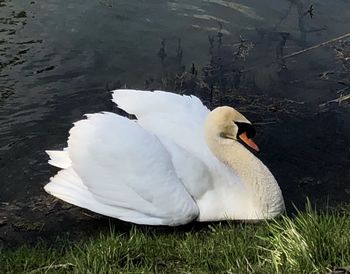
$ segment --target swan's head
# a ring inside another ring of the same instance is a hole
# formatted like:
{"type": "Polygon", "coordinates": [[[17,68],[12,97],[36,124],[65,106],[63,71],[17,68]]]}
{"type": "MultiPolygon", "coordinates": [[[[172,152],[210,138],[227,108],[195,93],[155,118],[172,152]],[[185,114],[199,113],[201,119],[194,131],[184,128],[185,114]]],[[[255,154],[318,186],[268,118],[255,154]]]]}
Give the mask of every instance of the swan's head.
{"type": "Polygon", "coordinates": [[[226,106],[216,108],[210,112],[207,118],[205,125],[205,133],[207,141],[208,142],[213,139],[229,139],[237,141],[240,140],[250,147],[259,152],[259,149],[252,139],[255,135],[255,130],[250,121],[239,112],[233,108],[226,106]]]}

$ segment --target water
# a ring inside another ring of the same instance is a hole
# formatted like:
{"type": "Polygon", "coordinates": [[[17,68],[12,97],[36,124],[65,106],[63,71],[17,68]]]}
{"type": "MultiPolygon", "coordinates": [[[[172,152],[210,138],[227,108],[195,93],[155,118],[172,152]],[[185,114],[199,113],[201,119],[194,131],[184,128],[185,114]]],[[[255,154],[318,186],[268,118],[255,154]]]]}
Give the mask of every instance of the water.
{"type": "MultiPolygon", "coordinates": [[[[278,65],[274,63],[281,36],[278,32],[289,32],[290,36],[284,48],[284,55],[349,32],[350,18],[350,2],[345,0],[313,1],[314,15],[312,20],[308,14],[302,17],[302,25],[312,32],[300,32],[296,5],[292,6],[289,15],[280,22],[292,4],[284,0],[248,1],[202,0],[184,1],[124,0],[99,0],[93,1],[73,0],[66,2],[55,0],[38,1],[2,0],[0,4],[0,152],[0,200],[5,201],[25,199],[42,193],[42,187],[57,170],[48,165],[44,149],[63,148],[70,125],[85,113],[114,109],[108,90],[121,85],[133,88],[143,88],[146,79],[159,77],[165,71],[157,55],[161,45],[161,40],[165,39],[169,64],[175,57],[179,39],[184,53],[181,64],[188,68],[194,63],[198,67],[205,65],[210,59],[208,52],[208,35],[216,35],[221,28],[224,44],[239,43],[241,36],[254,43],[255,47],[244,63],[244,67],[253,73],[245,78],[245,83],[253,83],[258,93],[309,102],[314,105],[337,97],[335,90],[342,88],[335,82],[319,81],[319,73],[329,70],[339,69],[340,64],[335,63],[333,50],[326,46],[288,60],[288,85],[281,82],[278,65]]],[[[342,133],[341,145],[326,143],[335,147],[327,152],[339,160],[340,177],[349,176],[349,166],[343,167],[341,163],[349,164],[349,140],[344,132],[349,129],[348,122],[344,120],[344,110],[339,110],[337,114],[331,114],[327,126],[337,123],[342,133]]],[[[272,156],[264,156],[283,180],[283,174],[303,179],[315,176],[320,166],[316,164],[313,169],[303,172],[299,168],[290,169],[291,165],[298,166],[298,159],[287,161],[290,165],[279,164],[281,157],[275,150],[272,156]]],[[[294,121],[299,136],[308,132],[308,128],[325,126],[322,121],[294,121]]],[[[345,183],[341,183],[337,191],[345,193],[345,183]]],[[[312,1],[302,1],[306,12],[312,1]]],[[[266,136],[274,138],[267,133],[263,140],[266,146],[270,144],[266,136]]],[[[271,126],[271,132],[280,132],[277,127],[271,126]]],[[[323,162],[319,157],[310,161],[323,162]]],[[[289,128],[284,130],[292,135],[293,131],[289,128]]],[[[305,145],[297,143],[293,148],[305,145]]],[[[323,139],[323,132],[317,135],[323,139]]],[[[293,144],[293,137],[287,141],[293,144]]],[[[287,188],[293,193],[293,186],[287,188]]],[[[326,135],[327,142],[332,138],[326,135]]],[[[312,139],[307,144],[312,146],[312,139]]],[[[295,151],[288,151],[295,156],[295,151]]]]}

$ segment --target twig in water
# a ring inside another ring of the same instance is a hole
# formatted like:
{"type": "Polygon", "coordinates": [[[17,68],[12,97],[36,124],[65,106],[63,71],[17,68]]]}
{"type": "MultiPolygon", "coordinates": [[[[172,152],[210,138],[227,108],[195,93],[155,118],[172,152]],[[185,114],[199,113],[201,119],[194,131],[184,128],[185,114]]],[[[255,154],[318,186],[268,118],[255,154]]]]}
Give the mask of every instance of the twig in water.
{"type": "Polygon", "coordinates": [[[336,94],[339,94],[349,89],[350,87],[348,86],[346,87],[341,89],[336,92],[336,94]]]}
{"type": "Polygon", "coordinates": [[[318,44],[311,47],[307,48],[304,49],[290,54],[283,57],[285,59],[293,57],[309,51],[326,45],[333,43],[346,38],[349,37],[350,37],[350,33],[346,33],[346,34],[340,36],[329,40],[318,44]]]}
{"type": "Polygon", "coordinates": [[[329,79],[329,75],[335,74],[335,72],[333,71],[326,71],[319,74],[320,79],[324,80],[328,80],[329,79]]]}
{"type": "Polygon", "coordinates": [[[158,55],[161,60],[162,66],[164,63],[164,61],[167,56],[165,49],[166,45],[165,39],[162,39],[161,43],[161,47],[158,52],[158,55]]]}
{"type": "Polygon", "coordinates": [[[331,103],[338,103],[339,105],[343,104],[341,103],[350,99],[350,94],[344,95],[341,94],[340,97],[337,98],[326,102],[319,105],[319,107],[324,107],[331,103]]]}
{"type": "MultiPolygon", "coordinates": [[[[329,40],[318,44],[308,48],[289,54],[283,57],[282,59],[287,59],[304,53],[320,47],[333,43],[346,38],[350,37],[350,33],[346,33],[346,34],[340,36],[329,40]]],[[[250,71],[256,69],[256,68],[262,66],[260,65],[256,65],[245,69],[241,71],[242,73],[250,71]]],[[[266,65],[264,66],[272,64],[275,62],[271,62],[263,65],[266,65]]]]}
{"type": "Polygon", "coordinates": [[[310,5],[309,9],[306,11],[304,15],[305,15],[309,14],[311,19],[313,18],[314,13],[313,12],[314,10],[313,5],[310,5]]]}

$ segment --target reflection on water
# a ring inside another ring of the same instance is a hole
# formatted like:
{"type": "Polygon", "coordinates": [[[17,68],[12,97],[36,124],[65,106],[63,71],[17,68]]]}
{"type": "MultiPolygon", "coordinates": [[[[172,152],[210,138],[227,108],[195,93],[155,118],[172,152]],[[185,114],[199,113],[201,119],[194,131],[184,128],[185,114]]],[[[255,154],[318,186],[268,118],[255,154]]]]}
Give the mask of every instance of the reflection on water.
{"type": "Polygon", "coordinates": [[[171,71],[180,41],[182,52],[181,66],[189,70],[193,62],[199,68],[210,61],[208,36],[215,37],[219,31],[222,35],[223,48],[229,49],[233,45],[239,45],[242,38],[250,41],[254,47],[241,65],[242,73],[241,85],[249,86],[256,92],[280,96],[299,101],[309,101],[316,104],[336,97],[336,91],[340,88],[336,82],[320,81],[318,74],[339,69],[339,65],[334,60],[333,50],[328,47],[322,47],[281,63],[282,56],[340,35],[349,31],[350,15],[350,2],[341,0],[327,1],[313,1],[314,15],[311,19],[307,11],[312,1],[297,0],[236,1],[220,0],[166,1],[144,0],[99,0],[93,1],[73,0],[66,4],[56,0],[39,1],[0,0],[0,179],[0,199],[9,200],[37,193],[53,173],[53,169],[47,165],[44,150],[62,147],[71,124],[85,113],[113,109],[108,90],[122,85],[135,88],[144,88],[146,80],[159,78],[166,71],[171,71]],[[161,62],[158,55],[163,40],[166,62],[161,62]]]}

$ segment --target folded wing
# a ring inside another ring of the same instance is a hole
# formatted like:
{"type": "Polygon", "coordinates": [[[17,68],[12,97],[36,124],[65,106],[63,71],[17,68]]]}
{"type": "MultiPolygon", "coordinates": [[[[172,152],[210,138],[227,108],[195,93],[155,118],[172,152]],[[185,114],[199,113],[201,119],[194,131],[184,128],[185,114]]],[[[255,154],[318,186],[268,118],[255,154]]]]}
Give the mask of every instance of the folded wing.
{"type": "MultiPolygon", "coordinates": [[[[101,214],[140,224],[167,225],[177,225],[186,223],[198,217],[198,207],[177,176],[169,154],[156,136],[150,134],[133,121],[112,113],[88,114],[88,119],[77,122],[70,132],[67,151],[71,165],[57,174],[45,188],[50,193],[71,203],[101,214]]],[[[64,155],[50,152],[54,157],[53,162],[61,160],[64,165],[69,162],[67,158],[59,159],[64,155]]]]}

